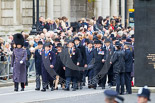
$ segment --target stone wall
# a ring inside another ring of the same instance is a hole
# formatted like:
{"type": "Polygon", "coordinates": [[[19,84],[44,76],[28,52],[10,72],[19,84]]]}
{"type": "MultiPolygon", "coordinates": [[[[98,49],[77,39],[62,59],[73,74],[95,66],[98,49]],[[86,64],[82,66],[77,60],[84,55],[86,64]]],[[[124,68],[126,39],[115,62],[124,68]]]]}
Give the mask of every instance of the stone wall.
{"type": "MultiPolygon", "coordinates": [[[[68,17],[70,22],[73,22],[79,20],[79,19],[84,17],[86,18],[88,17],[89,18],[95,15],[96,17],[99,16],[104,16],[104,17],[108,15],[110,16],[115,15],[117,16],[118,14],[118,0],[89,0],[89,3],[88,0],[39,0],[40,2],[39,11],[40,9],[40,16],[42,16],[46,18],[49,17],[53,19],[64,16],[68,17]],[[112,9],[113,11],[110,10],[112,9]]],[[[5,34],[9,32],[25,30],[28,31],[31,29],[32,23],[32,15],[33,7],[32,9],[33,4],[33,0],[0,0],[0,35],[5,33],[5,34]]],[[[133,0],[128,0],[128,9],[131,8],[133,8],[133,0]]],[[[124,5],[122,5],[122,12],[123,14],[124,6],[124,5]]],[[[125,0],[121,0],[123,1],[125,0]]]]}
{"type": "Polygon", "coordinates": [[[71,0],[71,20],[72,22],[75,21],[79,20],[81,18],[86,17],[86,8],[87,10],[86,5],[86,1],[88,0],[71,0]]]}
{"type": "MultiPolygon", "coordinates": [[[[33,0],[0,0],[0,8],[1,6],[0,11],[0,35],[11,34],[15,32],[20,32],[18,31],[24,30],[29,32],[31,28],[32,24],[32,20],[33,4],[33,0]]],[[[46,0],[38,0],[40,1],[39,4],[40,4],[39,8],[40,16],[42,16],[46,17],[46,0]]]]}
{"type": "Polygon", "coordinates": [[[55,19],[61,16],[61,0],[54,0],[54,4],[53,2],[54,6],[53,4],[54,8],[54,12],[53,10],[54,14],[54,19],[55,19]]]}

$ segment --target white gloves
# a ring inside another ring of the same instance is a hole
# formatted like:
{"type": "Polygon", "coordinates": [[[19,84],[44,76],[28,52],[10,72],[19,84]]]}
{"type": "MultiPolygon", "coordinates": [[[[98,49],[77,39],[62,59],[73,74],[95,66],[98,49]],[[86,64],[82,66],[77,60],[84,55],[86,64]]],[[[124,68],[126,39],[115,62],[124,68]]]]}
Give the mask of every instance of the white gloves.
{"type": "Polygon", "coordinates": [[[11,67],[10,72],[11,73],[13,73],[13,67],[11,67]]]}
{"type": "Polygon", "coordinates": [[[23,64],[23,61],[20,61],[20,64],[23,64]]]}

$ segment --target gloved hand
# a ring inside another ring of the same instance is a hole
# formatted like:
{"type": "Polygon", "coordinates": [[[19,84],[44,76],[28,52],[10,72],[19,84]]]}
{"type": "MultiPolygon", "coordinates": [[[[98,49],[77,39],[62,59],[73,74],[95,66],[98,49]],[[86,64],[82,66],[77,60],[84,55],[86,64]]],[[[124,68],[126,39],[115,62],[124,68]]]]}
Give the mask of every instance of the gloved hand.
{"type": "Polygon", "coordinates": [[[23,64],[23,61],[20,61],[20,64],[23,64]]]}
{"type": "Polygon", "coordinates": [[[13,67],[11,67],[10,72],[13,73],[13,67]]]}

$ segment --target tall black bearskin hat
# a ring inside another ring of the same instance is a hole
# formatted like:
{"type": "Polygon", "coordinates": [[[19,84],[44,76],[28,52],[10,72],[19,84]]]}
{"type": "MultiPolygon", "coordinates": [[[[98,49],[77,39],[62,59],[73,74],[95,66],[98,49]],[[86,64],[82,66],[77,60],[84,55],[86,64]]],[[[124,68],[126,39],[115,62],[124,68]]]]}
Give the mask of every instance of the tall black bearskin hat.
{"type": "Polygon", "coordinates": [[[23,47],[24,43],[24,38],[22,34],[20,33],[16,33],[18,34],[14,34],[13,38],[15,38],[13,40],[16,45],[22,45],[23,47]]]}

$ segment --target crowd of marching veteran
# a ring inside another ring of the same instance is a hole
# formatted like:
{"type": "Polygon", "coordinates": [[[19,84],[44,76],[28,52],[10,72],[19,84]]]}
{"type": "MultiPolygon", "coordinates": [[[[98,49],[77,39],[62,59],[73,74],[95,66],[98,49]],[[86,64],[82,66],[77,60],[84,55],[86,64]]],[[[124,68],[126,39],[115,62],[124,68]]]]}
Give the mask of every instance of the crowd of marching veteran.
{"type": "Polygon", "coordinates": [[[130,27],[124,28],[121,23],[121,17],[116,17],[110,18],[108,15],[105,19],[102,16],[89,18],[83,18],[74,24],[70,25],[66,16],[62,17],[55,20],[45,19],[41,16],[39,19],[38,33],[35,36],[27,34],[23,32],[15,34],[9,37],[12,40],[10,48],[12,52],[11,64],[11,68],[13,71],[13,78],[15,89],[13,90],[18,91],[19,87],[18,86],[20,82],[21,86],[21,91],[24,91],[25,85],[28,85],[27,76],[27,72],[30,64],[29,62],[30,58],[34,58],[36,75],[36,86],[35,90],[39,91],[40,90],[44,92],[50,88],[51,91],[61,89],[65,91],[70,91],[71,89],[75,91],[84,87],[82,86],[88,86],[89,89],[95,89],[99,87],[103,89],[113,87],[111,86],[116,86],[116,92],[119,94],[131,94],[132,92],[131,86],[134,86],[133,81],[134,74],[133,70],[134,60],[134,28],[130,27]],[[61,87],[57,85],[61,85],[61,87]]]}

